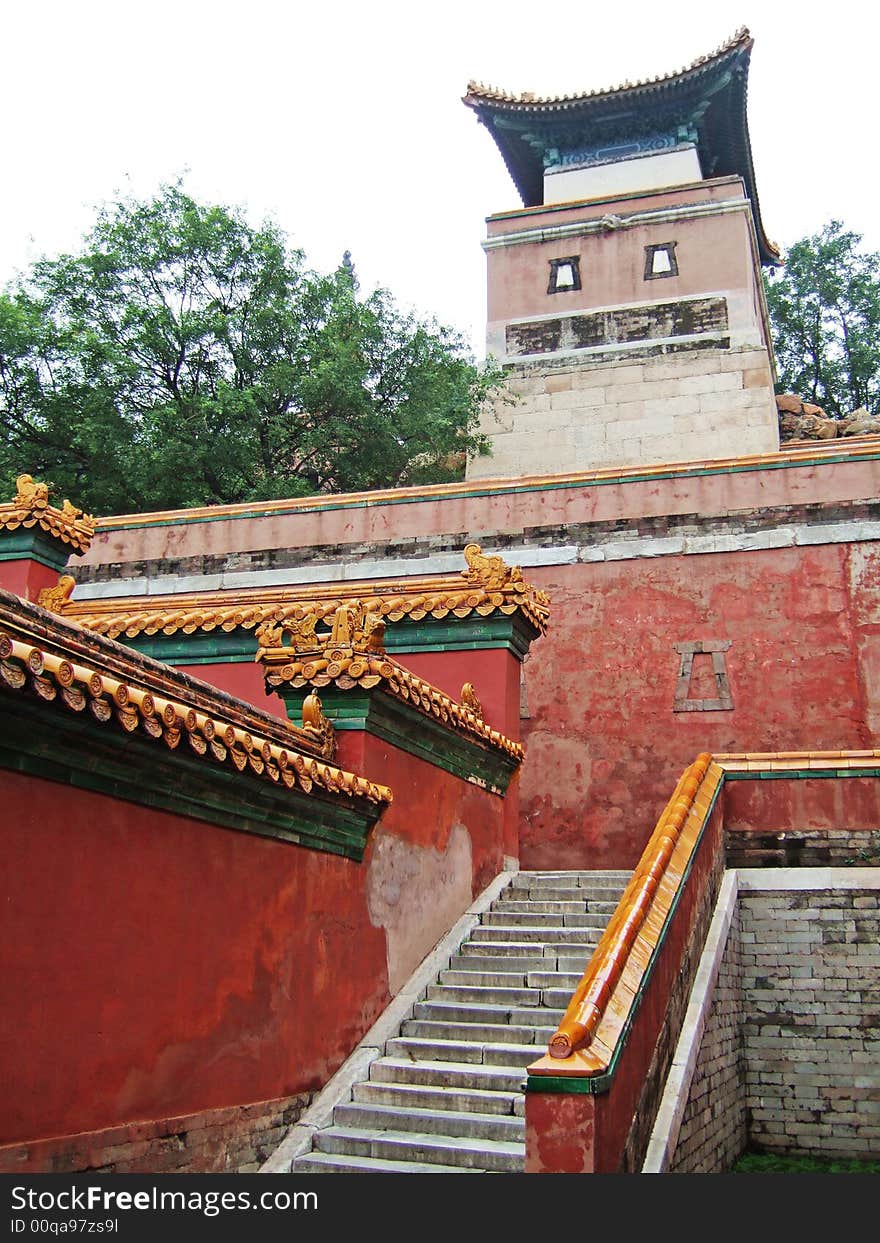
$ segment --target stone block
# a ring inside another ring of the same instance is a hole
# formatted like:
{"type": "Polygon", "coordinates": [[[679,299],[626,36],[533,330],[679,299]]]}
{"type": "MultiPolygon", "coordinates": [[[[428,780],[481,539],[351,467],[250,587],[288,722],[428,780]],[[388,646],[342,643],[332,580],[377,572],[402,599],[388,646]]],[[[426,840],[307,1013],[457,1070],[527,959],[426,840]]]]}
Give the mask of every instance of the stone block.
{"type": "Polygon", "coordinates": [[[596,407],[604,405],[608,399],[606,391],[603,387],[591,387],[587,389],[571,389],[553,393],[546,398],[553,410],[575,410],[596,407]]]}
{"type": "Polygon", "coordinates": [[[743,374],[743,388],[766,388],[772,391],[773,386],[769,366],[746,370],[743,374]]]}
{"type": "Polygon", "coordinates": [[[742,390],[742,374],[737,371],[727,371],[725,372],[715,372],[693,376],[689,375],[682,376],[678,383],[681,394],[694,394],[699,395],[742,390]]]}

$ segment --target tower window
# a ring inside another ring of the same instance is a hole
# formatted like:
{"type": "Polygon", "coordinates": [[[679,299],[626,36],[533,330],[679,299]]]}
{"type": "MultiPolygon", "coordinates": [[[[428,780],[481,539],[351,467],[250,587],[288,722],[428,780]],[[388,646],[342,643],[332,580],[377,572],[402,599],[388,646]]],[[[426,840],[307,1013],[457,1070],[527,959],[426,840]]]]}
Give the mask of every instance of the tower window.
{"type": "Polygon", "coordinates": [[[579,266],[579,256],[570,256],[549,261],[550,269],[549,281],[547,290],[548,294],[581,290],[581,284],[579,266]]]}
{"type": "Polygon", "coordinates": [[[644,279],[648,280],[674,276],[679,274],[675,252],[676,241],[645,246],[645,264],[644,279]]]}

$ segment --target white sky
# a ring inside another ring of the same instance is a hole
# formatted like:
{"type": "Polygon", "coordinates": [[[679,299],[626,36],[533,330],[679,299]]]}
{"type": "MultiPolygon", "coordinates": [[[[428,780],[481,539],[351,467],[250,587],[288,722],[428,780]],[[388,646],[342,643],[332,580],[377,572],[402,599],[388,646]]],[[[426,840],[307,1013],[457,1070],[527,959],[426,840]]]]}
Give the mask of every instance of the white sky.
{"type": "Polygon", "coordinates": [[[317,269],[330,270],[350,248],[362,287],[386,286],[402,304],[461,329],[482,356],[485,309],[484,217],[521,204],[493,141],[461,99],[470,77],[515,91],[568,93],[670,72],[717,47],[745,24],[755,39],[749,82],[749,127],[766,235],[783,247],[837,217],[880,251],[877,137],[879,17],[872,0],[839,0],[831,5],[789,0],[631,0],[627,3],[454,0],[432,6],[397,0],[244,0],[36,0],[5,3],[0,30],[0,92],[5,180],[0,206],[0,285],[41,255],[76,248],[100,204],[128,191],[144,197],[183,173],[185,188],[197,198],[241,206],[253,223],[274,218],[317,269]]]}

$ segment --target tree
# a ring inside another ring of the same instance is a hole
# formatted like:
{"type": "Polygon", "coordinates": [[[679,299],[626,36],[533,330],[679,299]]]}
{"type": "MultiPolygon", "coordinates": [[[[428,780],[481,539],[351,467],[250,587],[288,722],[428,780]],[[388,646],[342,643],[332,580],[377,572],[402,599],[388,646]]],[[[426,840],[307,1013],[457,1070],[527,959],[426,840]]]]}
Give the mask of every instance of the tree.
{"type": "Polygon", "coordinates": [[[782,273],[765,281],[779,375],[778,392],[792,392],[823,407],[828,414],[840,418],[863,406],[871,413],[880,413],[880,254],[860,250],[862,238],[834,219],[817,234],[795,243],[786,254],[782,273]]]}
{"type": "Polygon", "coordinates": [[[477,428],[480,406],[500,384],[501,372],[492,364],[477,366],[456,332],[402,312],[384,289],[362,298],[348,252],[336,273],[321,275],[306,269],[303,257],[271,223],[254,229],[233,209],[199,204],[174,185],[147,202],[123,201],[100,215],[79,254],[39,261],[27,278],[0,295],[0,469],[7,492],[16,475],[25,470],[98,515],[445,480],[459,476],[464,455],[488,451],[477,428]]]}

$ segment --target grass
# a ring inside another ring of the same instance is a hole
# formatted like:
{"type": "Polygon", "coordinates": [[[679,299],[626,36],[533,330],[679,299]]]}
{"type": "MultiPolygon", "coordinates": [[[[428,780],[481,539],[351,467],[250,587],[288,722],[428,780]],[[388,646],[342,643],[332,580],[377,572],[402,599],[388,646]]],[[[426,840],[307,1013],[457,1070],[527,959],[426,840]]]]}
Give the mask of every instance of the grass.
{"type": "Polygon", "coordinates": [[[766,1153],[746,1152],[733,1164],[732,1173],[755,1174],[791,1173],[814,1174],[875,1174],[880,1173],[880,1160],[866,1160],[801,1156],[785,1156],[766,1153]]]}

